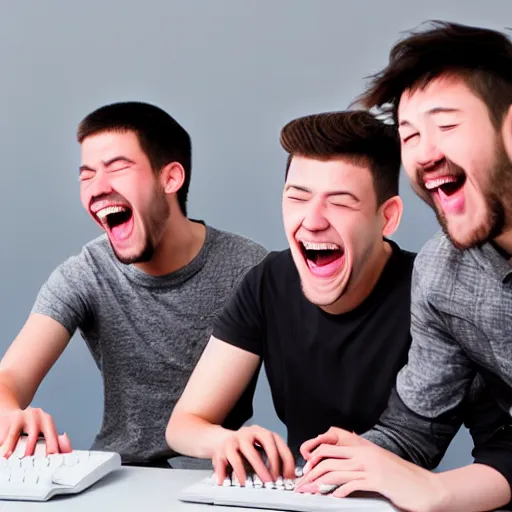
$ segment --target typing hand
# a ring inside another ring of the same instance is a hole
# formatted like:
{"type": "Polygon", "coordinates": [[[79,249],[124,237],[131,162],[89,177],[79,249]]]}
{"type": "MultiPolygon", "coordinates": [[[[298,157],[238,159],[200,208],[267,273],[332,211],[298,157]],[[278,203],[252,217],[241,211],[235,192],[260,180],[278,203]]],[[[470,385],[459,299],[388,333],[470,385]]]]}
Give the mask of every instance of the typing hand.
{"type": "Polygon", "coordinates": [[[47,455],[54,453],[67,453],[72,451],[71,444],[67,434],[58,435],[55,425],[51,416],[41,409],[29,407],[23,410],[19,409],[15,410],[5,411],[0,413],[0,457],[4,457],[8,458],[14,451],[22,433],[26,433],[27,437],[25,451],[25,456],[33,455],[39,435],[42,433],[45,439],[46,451],[47,455]]]}
{"type": "Polygon", "coordinates": [[[214,454],[212,461],[218,484],[222,484],[228,473],[230,467],[241,485],[245,484],[247,473],[247,464],[263,482],[274,482],[280,476],[286,479],[295,479],[295,462],[292,453],[282,438],[277,434],[258,426],[249,426],[241,428],[226,439],[214,454]],[[257,447],[261,448],[265,455],[268,462],[268,468],[263,460],[257,447]]]}
{"type": "Polygon", "coordinates": [[[307,462],[311,457],[312,452],[322,444],[331,445],[359,444],[359,440],[364,441],[364,439],[355,434],[337,427],[331,427],[328,431],[314,438],[303,443],[300,448],[301,454],[307,462]]]}
{"type": "MultiPolygon", "coordinates": [[[[380,493],[402,510],[412,512],[436,510],[439,503],[443,501],[444,490],[435,474],[400,458],[396,455],[353,433],[337,429],[337,443],[321,444],[309,452],[307,444],[305,451],[309,457],[304,469],[304,476],[296,483],[295,490],[299,492],[322,493],[334,486],[338,486],[331,494],[337,497],[345,497],[356,491],[366,491],[380,493]]],[[[334,439],[331,432],[330,440],[334,439]]]]}

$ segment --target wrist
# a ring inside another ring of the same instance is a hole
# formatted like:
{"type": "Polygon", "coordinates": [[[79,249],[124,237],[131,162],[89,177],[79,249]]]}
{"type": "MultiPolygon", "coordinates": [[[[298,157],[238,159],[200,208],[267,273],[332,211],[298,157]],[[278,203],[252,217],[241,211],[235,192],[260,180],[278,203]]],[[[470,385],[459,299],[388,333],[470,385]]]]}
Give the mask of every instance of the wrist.
{"type": "Polygon", "coordinates": [[[205,447],[204,456],[201,458],[207,458],[212,459],[214,455],[222,446],[226,441],[229,438],[235,433],[235,431],[225,428],[219,425],[215,425],[212,430],[205,447]]]}
{"type": "Polygon", "coordinates": [[[14,413],[22,412],[24,410],[17,403],[9,401],[3,402],[0,401],[0,415],[6,415],[14,413]]]}

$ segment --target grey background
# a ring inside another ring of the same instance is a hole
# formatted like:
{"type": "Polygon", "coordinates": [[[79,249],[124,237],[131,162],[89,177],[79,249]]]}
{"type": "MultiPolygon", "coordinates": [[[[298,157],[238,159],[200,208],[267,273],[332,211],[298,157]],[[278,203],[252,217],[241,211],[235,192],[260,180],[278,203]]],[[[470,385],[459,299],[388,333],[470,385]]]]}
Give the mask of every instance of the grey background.
{"type": "MultiPolygon", "coordinates": [[[[79,204],[78,183],[79,148],[73,136],[79,119],[102,104],[122,100],[141,100],[156,103],[176,117],[191,132],[194,148],[193,174],[190,197],[190,214],[217,227],[246,235],[275,250],[286,246],[281,220],[280,201],[285,157],[278,143],[279,128],[290,119],[307,113],[345,108],[364,85],[363,77],[378,70],[386,62],[388,49],[401,33],[427,19],[438,18],[501,29],[512,19],[511,0],[354,1],[334,0],[173,0],[89,0],[85,2],[66,0],[1,0],[0,5],[0,138],[1,184],[0,323],[2,330],[0,349],[3,353],[24,323],[39,288],[54,267],[100,232],[79,204]]],[[[34,404],[52,413],[59,428],[69,433],[76,448],[87,448],[101,422],[102,388],[100,377],[81,338],[76,336],[38,391],[34,404]]],[[[408,249],[417,250],[437,228],[433,214],[414,196],[404,180],[405,217],[394,239],[408,249]]],[[[260,379],[254,421],[283,433],[270,401],[265,378],[260,379]]],[[[470,440],[464,430],[452,445],[441,467],[454,467],[470,461],[470,440]]]]}

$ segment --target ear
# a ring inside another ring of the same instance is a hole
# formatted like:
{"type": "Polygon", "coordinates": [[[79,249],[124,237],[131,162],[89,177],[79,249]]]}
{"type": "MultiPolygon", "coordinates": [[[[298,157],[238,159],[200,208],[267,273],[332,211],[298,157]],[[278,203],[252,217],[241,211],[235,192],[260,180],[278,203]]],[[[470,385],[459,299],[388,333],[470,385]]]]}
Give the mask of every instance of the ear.
{"type": "Polygon", "coordinates": [[[512,162],[512,105],[510,105],[508,110],[505,115],[504,120],[502,126],[502,138],[506,152],[507,152],[509,160],[512,162]]]}
{"type": "Polygon", "coordinates": [[[180,163],[176,162],[171,162],[164,167],[161,171],[160,176],[160,181],[165,193],[168,194],[176,193],[182,186],[184,182],[185,178],[185,171],[183,167],[180,163]]]}
{"type": "Polygon", "coordinates": [[[382,213],[382,218],[383,222],[382,231],[384,236],[387,237],[391,236],[396,230],[398,227],[402,216],[403,210],[403,203],[400,196],[394,196],[386,201],[380,208],[382,213]]]}

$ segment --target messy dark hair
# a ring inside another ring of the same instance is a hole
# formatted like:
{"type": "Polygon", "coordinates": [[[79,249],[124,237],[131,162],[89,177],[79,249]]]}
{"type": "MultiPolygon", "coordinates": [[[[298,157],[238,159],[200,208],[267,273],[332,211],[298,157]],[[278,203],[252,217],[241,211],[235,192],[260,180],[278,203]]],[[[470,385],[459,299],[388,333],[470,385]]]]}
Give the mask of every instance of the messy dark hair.
{"type": "Polygon", "coordinates": [[[512,41],[504,34],[494,30],[435,20],[426,22],[427,27],[410,32],[408,36],[395,44],[390,51],[388,65],[381,71],[371,76],[368,88],[354,103],[369,109],[375,106],[391,116],[396,124],[398,104],[404,91],[424,87],[440,76],[451,76],[460,78],[486,105],[495,128],[500,129],[505,114],[512,103],[512,41]]]}

